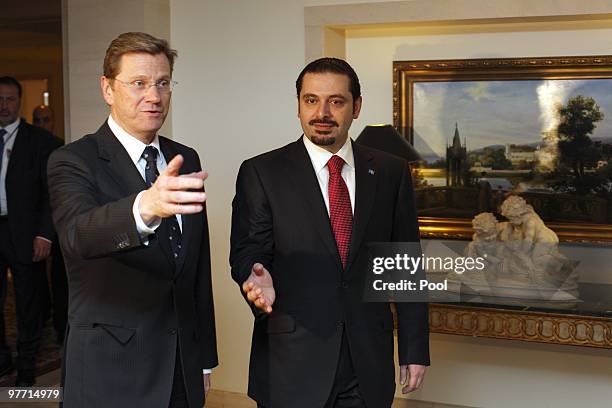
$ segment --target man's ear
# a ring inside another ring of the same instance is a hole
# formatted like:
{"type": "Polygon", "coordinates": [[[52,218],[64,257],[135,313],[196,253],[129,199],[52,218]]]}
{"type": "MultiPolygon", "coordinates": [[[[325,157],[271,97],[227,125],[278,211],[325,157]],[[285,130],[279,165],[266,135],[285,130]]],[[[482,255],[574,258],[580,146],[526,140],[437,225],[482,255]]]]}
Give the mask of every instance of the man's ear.
{"type": "Polygon", "coordinates": [[[361,109],[362,103],[362,97],[360,96],[354,101],[353,106],[353,119],[357,119],[359,115],[361,109]]]}
{"type": "Polygon", "coordinates": [[[110,106],[112,106],[114,102],[114,95],[111,83],[109,78],[102,76],[100,79],[100,84],[103,97],[106,103],[110,106]]]}

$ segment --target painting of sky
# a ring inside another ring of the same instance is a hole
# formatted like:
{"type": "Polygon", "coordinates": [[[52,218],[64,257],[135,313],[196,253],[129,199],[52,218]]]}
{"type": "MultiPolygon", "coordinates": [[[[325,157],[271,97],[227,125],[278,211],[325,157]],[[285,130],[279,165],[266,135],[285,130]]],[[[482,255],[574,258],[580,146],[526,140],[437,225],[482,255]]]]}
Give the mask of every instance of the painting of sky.
{"type": "Polygon", "coordinates": [[[612,143],[612,79],[561,80],[456,81],[450,82],[415,82],[413,89],[413,123],[415,148],[425,156],[427,161],[445,157],[447,143],[451,144],[457,122],[462,144],[466,139],[468,151],[474,150],[493,145],[518,144],[533,144],[539,142],[544,132],[556,129],[558,122],[556,107],[560,104],[565,104],[572,96],[581,95],[594,98],[605,118],[598,124],[592,136],[595,140],[607,139],[606,143],[612,143]]]}

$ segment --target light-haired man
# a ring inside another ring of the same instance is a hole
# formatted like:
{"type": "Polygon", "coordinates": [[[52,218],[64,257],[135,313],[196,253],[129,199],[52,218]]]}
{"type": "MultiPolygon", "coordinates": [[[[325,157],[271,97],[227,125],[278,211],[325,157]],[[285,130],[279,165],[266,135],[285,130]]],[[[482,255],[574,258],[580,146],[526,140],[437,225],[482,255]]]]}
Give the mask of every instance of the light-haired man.
{"type": "Polygon", "coordinates": [[[53,214],[66,264],[69,284],[69,330],[66,343],[64,403],[65,408],[98,407],[200,407],[210,386],[209,369],[217,365],[216,341],[211,282],[209,239],[203,186],[207,174],[202,171],[197,153],[192,149],[157,134],[168,112],[173,85],[172,72],[176,53],[165,41],[144,33],[123,33],[112,41],[106,52],[101,87],[103,97],[110,109],[110,115],[98,131],[60,149],[51,156],[49,164],[49,183],[53,214]]]}

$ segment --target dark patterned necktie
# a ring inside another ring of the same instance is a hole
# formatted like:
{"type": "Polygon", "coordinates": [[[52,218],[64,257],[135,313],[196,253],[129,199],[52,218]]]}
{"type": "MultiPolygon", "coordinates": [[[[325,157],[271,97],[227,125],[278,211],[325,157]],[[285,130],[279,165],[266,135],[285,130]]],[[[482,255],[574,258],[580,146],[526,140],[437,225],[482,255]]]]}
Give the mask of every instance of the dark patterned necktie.
{"type": "Polygon", "coordinates": [[[352,230],[353,217],[349,193],[346,184],[341,175],[342,169],[345,163],[343,159],[335,155],[330,158],[327,164],[329,173],[328,193],[329,197],[330,219],[333,232],[343,267],[346,268],[350,245],[352,230]]]}
{"type": "MultiPolygon", "coordinates": [[[[147,187],[151,187],[159,175],[157,164],[158,150],[153,146],[147,146],[144,150],[142,157],[146,161],[145,172],[145,179],[147,187]]],[[[181,244],[182,236],[176,216],[175,216],[162,219],[162,223],[166,224],[169,236],[170,244],[175,261],[177,261],[181,250],[181,244]]]]}

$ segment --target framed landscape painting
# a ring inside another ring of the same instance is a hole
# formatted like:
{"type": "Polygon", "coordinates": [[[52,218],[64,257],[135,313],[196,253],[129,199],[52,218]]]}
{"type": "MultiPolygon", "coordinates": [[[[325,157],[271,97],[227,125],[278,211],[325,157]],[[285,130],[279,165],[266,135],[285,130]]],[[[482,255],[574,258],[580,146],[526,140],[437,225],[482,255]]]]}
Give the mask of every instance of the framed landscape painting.
{"type": "Polygon", "coordinates": [[[421,61],[399,61],[393,63],[394,125],[414,146],[423,159],[412,167],[422,234],[426,237],[467,239],[472,236],[471,219],[480,212],[492,212],[499,216],[499,207],[505,198],[512,194],[520,195],[528,201],[548,226],[556,232],[561,241],[604,244],[612,244],[612,56],[566,57],[421,61]]]}

